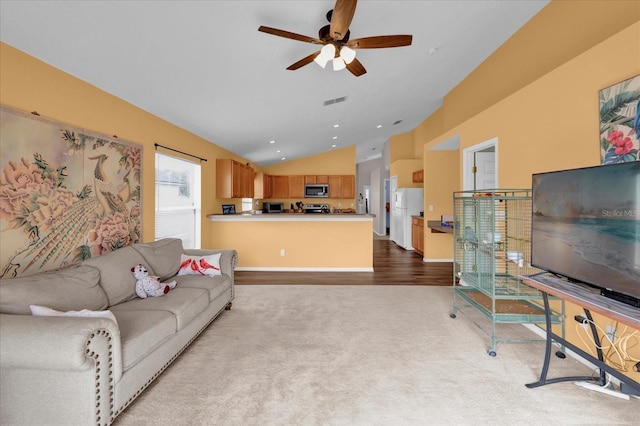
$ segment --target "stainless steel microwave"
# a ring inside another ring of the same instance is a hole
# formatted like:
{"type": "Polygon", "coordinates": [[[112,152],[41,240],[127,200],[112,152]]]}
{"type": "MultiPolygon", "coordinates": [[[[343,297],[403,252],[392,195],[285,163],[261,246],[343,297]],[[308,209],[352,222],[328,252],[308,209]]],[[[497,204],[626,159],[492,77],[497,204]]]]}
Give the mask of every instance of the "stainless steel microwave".
{"type": "Polygon", "coordinates": [[[329,189],[328,184],[305,184],[305,198],[329,198],[329,189]]]}

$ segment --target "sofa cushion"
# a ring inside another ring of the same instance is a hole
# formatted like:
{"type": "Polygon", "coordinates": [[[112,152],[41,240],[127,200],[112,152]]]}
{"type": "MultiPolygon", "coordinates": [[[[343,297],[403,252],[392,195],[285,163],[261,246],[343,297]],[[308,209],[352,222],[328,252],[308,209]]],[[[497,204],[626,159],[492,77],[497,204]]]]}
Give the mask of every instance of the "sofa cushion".
{"type": "Polygon", "coordinates": [[[31,313],[29,305],[43,305],[62,311],[88,309],[93,310],[102,310],[108,307],[108,301],[107,296],[100,285],[100,270],[83,264],[71,267],[59,270],[46,272],[29,276],[0,280],[0,313],[29,315],[31,313]]]}
{"type": "Polygon", "coordinates": [[[195,288],[206,289],[209,293],[209,299],[211,302],[231,286],[231,279],[226,275],[220,275],[211,277],[207,276],[186,275],[182,275],[171,278],[178,282],[177,287],[180,288],[195,288]]]}
{"type": "Polygon", "coordinates": [[[139,252],[143,257],[147,265],[152,268],[156,275],[159,276],[161,281],[165,281],[166,279],[175,275],[179,269],[181,256],[183,252],[182,240],[174,238],[166,238],[154,242],[134,244],[133,248],[139,252]]]}
{"type": "Polygon", "coordinates": [[[128,246],[103,255],[84,260],[83,264],[95,267],[100,270],[100,283],[108,298],[109,306],[113,306],[122,302],[136,298],[135,289],[136,280],[131,271],[131,267],[139,263],[145,265],[149,271],[149,275],[156,275],[152,267],[146,263],[144,258],[135,250],[130,246],[128,246]]]}
{"type": "MultiPolygon", "coordinates": [[[[144,310],[114,310],[113,312],[118,322],[121,338],[123,372],[127,370],[144,358],[165,341],[175,334],[176,330],[176,324],[174,315],[170,312],[160,310],[156,311],[144,310]]],[[[122,306],[132,302],[126,302],[118,306],[122,306]]]]}
{"type": "Polygon", "coordinates": [[[181,330],[206,309],[209,303],[209,294],[207,290],[194,288],[181,288],[177,287],[165,295],[160,297],[149,297],[145,299],[135,299],[112,307],[111,309],[114,313],[127,310],[146,311],[164,311],[171,312],[175,317],[175,329],[181,330]]]}

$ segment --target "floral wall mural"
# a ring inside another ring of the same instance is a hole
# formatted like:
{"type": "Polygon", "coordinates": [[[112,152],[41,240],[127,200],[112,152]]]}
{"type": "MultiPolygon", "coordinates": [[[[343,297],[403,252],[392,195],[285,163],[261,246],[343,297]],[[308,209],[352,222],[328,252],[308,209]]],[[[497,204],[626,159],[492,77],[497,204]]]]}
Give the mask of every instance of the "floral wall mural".
{"type": "Polygon", "coordinates": [[[93,133],[2,106],[0,114],[0,279],[28,275],[77,263],[87,258],[98,255],[141,241],[141,146],[110,137],[93,133]]]}
{"type": "Polygon", "coordinates": [[[636,161],[640,160],[640,75],[599,91],[600,120],[600,132],[601,160],[602,164],[636,161]]]}

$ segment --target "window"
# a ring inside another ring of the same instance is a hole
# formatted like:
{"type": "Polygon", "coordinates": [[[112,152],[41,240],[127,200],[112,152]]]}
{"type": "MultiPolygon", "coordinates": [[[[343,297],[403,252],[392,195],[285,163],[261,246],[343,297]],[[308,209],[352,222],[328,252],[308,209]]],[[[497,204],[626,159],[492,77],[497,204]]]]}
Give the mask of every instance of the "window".
{"type": "Polygon", "coordinates": [[[242,198],[241,205],[241,211],[251,211],[253,208],[253,199],[251,198],[242,198]]]}
{"type": "Polygon", "coordinates": [[[201,164],[191,162],[156,152],[155,187],[155,239],[170,238],[181,238],[184,248],[200,248],[201,220],[201,164]]]}

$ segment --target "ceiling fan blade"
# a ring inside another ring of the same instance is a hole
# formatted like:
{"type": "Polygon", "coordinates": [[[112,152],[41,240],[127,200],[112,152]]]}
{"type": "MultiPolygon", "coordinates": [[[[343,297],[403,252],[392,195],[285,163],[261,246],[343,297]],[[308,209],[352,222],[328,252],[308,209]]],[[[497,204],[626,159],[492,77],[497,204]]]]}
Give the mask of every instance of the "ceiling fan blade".
{"type": "Polygon", "coordinates": [[[294,33],[287,31],[269,27],[263,26],[258,27],[258,31],[266,33],[273,35],[295,40],[305,42],[316,44],[323,44],[323,42],[319,39],[307,36],[294,33]]]}
{"type": "Polygon", "coordinates": [[[412,35],[388,35],[386,36],[379,36],[367,37],[350,40],[347,44],[348,47],[355,49],[389,48],[394,47],[399,47],[411,45],[412,41],[412,35]]]}
{"type": "Polygon", "coordinates": [[[304,66],[312,62],[320,53],[320,51],[316,51],[318,52],[313,53],[302,59],[287,67],[287,70],[295,70],[304,66]]]}
{"type": "Polygon", "coordinates": [[[362,75],[366,73],[367,72],[363,65],[362,66],[361,62],[354,58],[352,62],[348,64],[346,64],[346,68],[355,76],[357,77],[362,75]]]}
{"type": "Polygon", "coordinates": [[[337,0],[332,12],[329,35],[334,40],[342,40],[346,35],[354,15],[356,7],[357,0],[337,0]]]}

